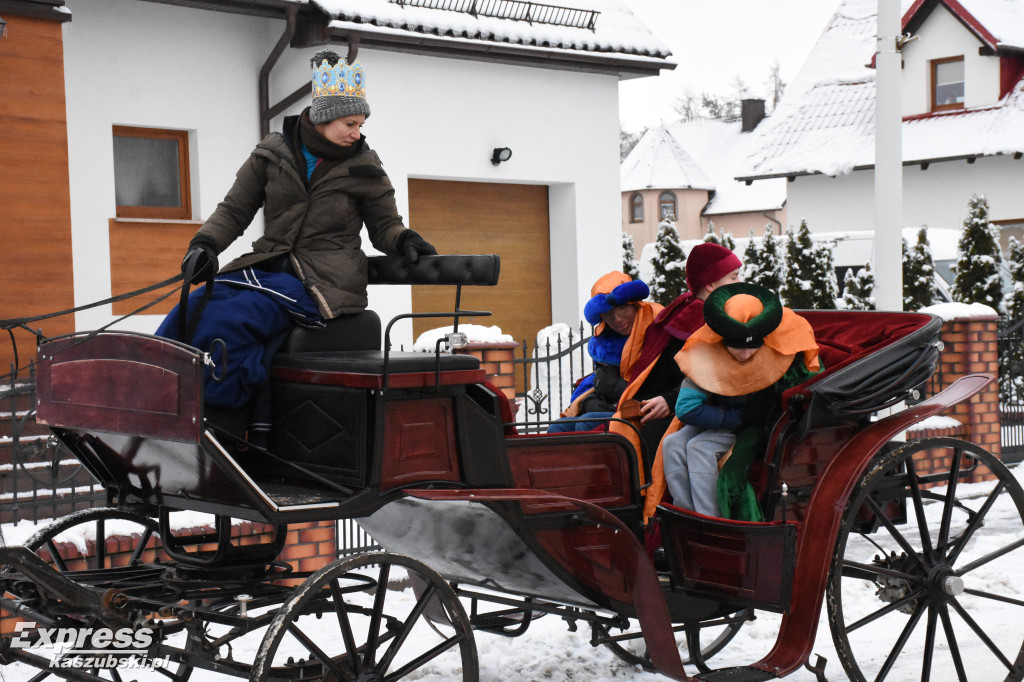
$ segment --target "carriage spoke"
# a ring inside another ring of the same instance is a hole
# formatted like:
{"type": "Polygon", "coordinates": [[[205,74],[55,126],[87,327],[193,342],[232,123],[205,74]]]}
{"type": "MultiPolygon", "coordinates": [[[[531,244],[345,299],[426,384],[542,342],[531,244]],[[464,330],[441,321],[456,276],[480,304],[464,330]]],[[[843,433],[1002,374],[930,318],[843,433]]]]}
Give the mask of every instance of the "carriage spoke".
{"type": "Polygon", "coordinates": [[[955,447],[950,469],[945,501],[939,529],[938,546],[943,549],[944,554],[949,541],[949,534],[952,521],[952,513],[956,503],[956,493],[963,453],[962,449],[955,447]]]}
{"type": "Polygon", "coordinates": [[[875,611],[848,625],[844,628],[845,632],[849,633],[854,631],[898,610],[902,606],[912,602],[923,594],[923,590],[918,590],[909,594],[898,601],[887,604],[875,611]]]}
{"type": "Polygon", "coordinates": [[[395,637],[384,654],[379,663],[379,672],[384,672],[389,668],[395,656],[408,637],[416,623],[420,618],[427,604],[433,596],[435,591],[434,586],[428,584],[412,611],[408,616],[401,630],[395,637]]]}
{"type": "Polygon", "coordinates": [[[462,643],[466,638],[464,632],[447,639],[403,666],[384,678],[388,681],[400,679],[413,670],[417,669],[454,646],[462,643]]]}
{"type": "Polygon", "coordinates": [[[367,639],[366,653],[363,660],[367,669],[373,669],[376,661],[376,649],[378,645],[378,637],[380,630],[384,600],[386,596],[390,569],[390,564],[383,563],[380,568],[367,639]]]}
{"type": "Polygon", "coordinates": [[[293,622],[288,628],[291,633],[306,647],[307,651],[319,660],[327,667],[331,669],[336,675],[343,678],[345,673],[330,656],[325,652],[307,635],[296,625],[293,622]]]}
{"type": "Polygon", "coordinates": [[[348,652],[349,659],[352,663],[354,674],[358,676],[362,671],[361,661],[359,656],[346,606],[346,604],[337,581],[331,581],[330,588],[334,605],[346,651],[348,652]]]}
{"type": "Polygon", "coordinates": [[[867,498],[866,503],[880,523],[888,530],[890,536],[904,551],[909,557],[913,558],[919,567],[923,570],[927,570],[923,563],[918,551],[913,547],[903,534],[888,517],[885,512],[873,498],[867,498]]]}
{"type": "MultiPolygon", "coordinates": [[[[907,467],[909,476],[911,496],[918,524],[919,533],[923,550],[926,555],[930,554],[933,548],[924,509],[922,495],[919,478],[916,473],[914,461],[911,460],[907,462],[907,467]]],[[[944,540],[940,539],[940,545],[944,540]]]]}
{"type": "Polygon", "coordinates": [[[1003,664],[1008,670],[1012,668],[1012,663],[1009,661],[998,647],[963,607],[955,599],[950,602],[954,609],[963,620],[986,645],[989,649],[1003,664]]]}
{"type": "Polygon", "coordinates": [[[964,593],[986,599],[997,601],[1011,605],[1024,607],[1024,600],[1012,598],[1004,595],[999,595],[986,591],[967,588],[964,593]]]}
{"type": "Polygon", "coordinates": [[[878,674],[875,678],[875,682],[882,682],[888,675],[896,661],[901,654],[906,644],[914,630],[923,612],[919,606],[901,632],[886,658],[878,674]]]}
{"type": "Polygon", "coordinates": [[[62,573],[67,572],[67,566],[59,552],[53,539],[50,539],[45,542],[45,546],[50,555],[52,561],[56,566],[58,571],[62,573]]]}
{"type": "Polygon", "coordinates": [[[141,562],[144,551],[149,542],[152,537],[152,532],[150,529],[146,528],[138,541],[130,559],[130,565],[136,566],[141,562]]]}
{"type": "Polygon", "coordinates": [[[931,672],[934,659],[933,655],[936,638],[937,614],[933,608],[928,608],[928,615],[924,651],[922,659],[921,682],[928,682],[931,678],[931,672]]]}
{"type": "MultiPolygon", "coordinates": [[[[970,521],[962,534],[958,539],[954,550],[947,555],[947,563],[952,565],[966,547],[976,531],[983,527],[985,518],[1004,489],[1004,484],[1000,481],[987,498],[985,502],[978,511],[972,514],[970,521]]],[[[1021,544],[1024,540],[1020,540],[1015,544],[1005,551],[1010,551],[1021,544]]]]}
{"type": "Polygon", "coordinates": [[[959,682],[967,682],[967,677],[955,632],[953,630],[952,622],[945,604],[939,604],[934,607],[938,610],[942,623],[950,653],[953,659],[959,682]]]}

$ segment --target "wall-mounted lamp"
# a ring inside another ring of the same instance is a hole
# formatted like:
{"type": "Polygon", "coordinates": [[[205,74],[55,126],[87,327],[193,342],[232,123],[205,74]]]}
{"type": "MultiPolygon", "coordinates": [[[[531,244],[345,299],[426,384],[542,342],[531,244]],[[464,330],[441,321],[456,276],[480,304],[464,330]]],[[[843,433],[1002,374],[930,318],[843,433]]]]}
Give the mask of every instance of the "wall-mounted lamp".
{"type": "Polygon", "coordinates": [[[494,148],[492,154],[491,161],[493,165],[498,165],[502,162],[507,161],[512,157],[512,153],[510,148],[504,147],[506,148],[494,148]]]}
{"type": "Polygon", "coordinates": [[[7,22],[0,16],[0,39],[5,38],[7,34],[7,22]]]}

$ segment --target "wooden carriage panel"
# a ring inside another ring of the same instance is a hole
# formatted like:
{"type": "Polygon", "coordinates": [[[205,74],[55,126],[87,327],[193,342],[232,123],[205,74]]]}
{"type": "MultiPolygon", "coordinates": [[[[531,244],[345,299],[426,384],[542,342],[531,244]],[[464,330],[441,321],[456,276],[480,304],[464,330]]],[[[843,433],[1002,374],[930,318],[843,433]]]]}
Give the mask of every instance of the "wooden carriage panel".
{"type": "Polygon", "coordinates": [[[789,606],[795,560],[797,526],[790,523],[755,523],[731,521],[678,511],[669,506],[661,506],[657,518],[661,526],[667,557],[683,591],[697,595],[727,599],[731,602],[781,612],[789,606]]]}
{"type": "Polygon", "coordinates": [[[425,398],[405,401],[390,401],[386,403],[381,478],[381,490],[387,490],[423,481],[445,481],[458,482],[460,478],[457,444],[454,427],[455,418],[453,401],[449,398],[425,398]]]}
{"type": "MultiPolygon", "coordinates": [[[[543,490],[608,508],[630,505],[633,498],[631,479],[632,463],[636,458],[622,442],[602,436],[597,439],[575,440],[570,435],[541,439],[527,438],[507,440],[508,457],[515,487],[524,489],[543,490]]],[[[561,510],[562,503],[550,500],[538,500],[527,503],[526,513],[561,510]]]]}
{"type": "Polygon", "coordinates": [[[198,442],[201,434],[202,368],[198,353],[183,346],[158,337],[121,333],[102,333],[94,336],[78,336],[62,338],[43,344],[38,352],[37,397],[37,422],[47,425],[136,435],[177,441],[198,442]]]}

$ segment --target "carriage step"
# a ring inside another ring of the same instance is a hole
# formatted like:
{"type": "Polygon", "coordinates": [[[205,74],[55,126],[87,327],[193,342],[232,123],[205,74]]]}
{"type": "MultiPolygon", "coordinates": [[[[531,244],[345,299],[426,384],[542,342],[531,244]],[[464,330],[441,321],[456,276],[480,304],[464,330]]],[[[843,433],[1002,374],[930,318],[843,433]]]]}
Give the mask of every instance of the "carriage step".
{"type": "Polygon", "coordinates": [[[769,680],[777,679],[777,675],[764,670],[747,666],[739,667],[724,668],[694,675],[694,679],[701,680],[704,682],[761,682],[769,680]]]}

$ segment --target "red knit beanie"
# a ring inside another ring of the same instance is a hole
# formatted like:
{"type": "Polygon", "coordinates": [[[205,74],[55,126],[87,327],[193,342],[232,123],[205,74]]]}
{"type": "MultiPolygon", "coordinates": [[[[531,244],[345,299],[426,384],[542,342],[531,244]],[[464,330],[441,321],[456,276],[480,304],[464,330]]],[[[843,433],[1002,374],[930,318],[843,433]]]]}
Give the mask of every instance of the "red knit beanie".
{"type": "Polygon", "coordinates": [[[740,259],[729,249],[713,242],[702,242],[691,250],[685,262],[688,289],[696,294],[701,288],[718,280],[742,266],[740,259]]]}

